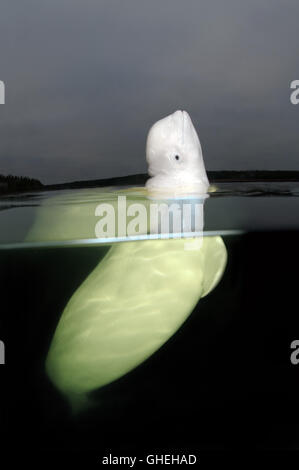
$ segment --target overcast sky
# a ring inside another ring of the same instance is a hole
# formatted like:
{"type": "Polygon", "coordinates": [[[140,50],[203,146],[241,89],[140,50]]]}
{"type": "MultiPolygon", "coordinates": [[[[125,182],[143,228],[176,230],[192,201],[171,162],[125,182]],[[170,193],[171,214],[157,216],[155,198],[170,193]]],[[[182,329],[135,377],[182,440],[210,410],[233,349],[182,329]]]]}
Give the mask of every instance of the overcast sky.
{"type": "Polygon", "coordinates": [[[299,105],[295,106],[290,103],[290,82],[299,78],[298,39],[299,0],[96,0],[32,0],[20,1],[2,0],[0,8],[0,79],[6,84],[6,105],[0,105],[0,172],[35,177],[47,183],[116,176],[145,172],[145,138],[152,123],[178,109],[185,109],[190,113],[201,140],[207,169],[299,169],[299,105]]]}

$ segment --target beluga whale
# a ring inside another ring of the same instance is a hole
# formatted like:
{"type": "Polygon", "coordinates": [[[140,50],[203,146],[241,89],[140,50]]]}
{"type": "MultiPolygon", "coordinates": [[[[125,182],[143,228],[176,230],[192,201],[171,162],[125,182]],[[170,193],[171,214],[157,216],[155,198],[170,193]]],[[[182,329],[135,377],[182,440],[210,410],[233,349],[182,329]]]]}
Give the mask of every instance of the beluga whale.
{"type": "Polygon", "coordinates": [[[151,177],[146,183],[146,187],[150,192],[163,193],[167,193],[167,195],[198,194],[204,194],[208,192],[209,184],[204,164],[201,145],[196,131],[189,115],[186,111],[178,111],[156,122],[151,128],[148,134],[146,145],[146,158],[148,165],[148,172],[151,177]]]}
{"type": "MultiPolygon", "coordinates": [[[[109,250],[69,299],[62,313],[53,336],[45,362],[46,373],[56,388],[69,403],[75,413],[93,404],[92,392],[120,378],[135,368],[157,351],[176,332],[193,310],[199,300],[213,290],[221,278],[226,266],[227,252],[221,236],[203,236],[199,245],[196,237],[187,238],[191,244],[187,248],[185,235],[173,237],[165,232],[161,238],[151,239],[146,232],[145,239],[133,241],[128,236],[128,241],[112,243],[109,250]]],[[[117,208],[116,200],[119,194],[129,196],[132,211],[138,201],[144,204],[145,210],[149,210],[156,196],[167,202],[205,196],[209,185],[204,165],[199,139],[190,117],[186,111],[178,111],[156,122],[149,131],[146,146],[146,157],[150,176],[145,187],[104,193],[99,190],[78,193],[78,201],[74,195],[70,201],[66,195],[49,199],[41,209],[26,241],[57,241],[94,238],[95,215],[98,199],[105,196],[105,203],[117,208]]]]}

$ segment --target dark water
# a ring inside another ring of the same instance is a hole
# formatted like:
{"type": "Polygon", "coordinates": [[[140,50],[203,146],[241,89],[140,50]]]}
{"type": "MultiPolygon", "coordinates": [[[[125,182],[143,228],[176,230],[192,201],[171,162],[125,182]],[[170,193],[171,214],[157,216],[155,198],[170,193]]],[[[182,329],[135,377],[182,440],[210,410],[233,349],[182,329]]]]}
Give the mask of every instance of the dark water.
{"type": "MultiPolygon", "coordinates": [[[[299,337],[298,280],[299,252],[299,226],[296,195],[289,197],[287,208],[277,203],[270,216],[264,206],[276,198],[264,195],[260,210],[261,224],[246,232],[240,224],[230,228],[243,230],[242,234],[223,237],[228,253],[228,264],[221,282],[209,295],[201,300],[181,329],[152,357],[124,377],[94,393],[99,405],[73,419],[67,404],[48,379],[43,368],[51,339],[63,310],[70,297],[107,251],[108,247],[50,247],[0,251],[1,320],[0,333],[6,347],[6,365],[1,367],[1,425],[3,449],[13,448],[28,459],[45,457],[67,462],[83,457],[95,464],[104,455],[140,455],[186,451],[197,455],[201,452],[225,450],[252,452],[259,449],[292,450],[299,448],[299,367],[290,362],[290,343],[299,337]]],[[[228,220],[241,215],[239,195],[223,196],[221,204],[237,208],[235,214],[226,213],[228,220]]],[[[217,227],[217,219],[206,211],[211,229],[217,227]]],[[[246,220],[246,204],[242,214],[246,220]]],[[[247,217],[254,217],[248,210],[247,217]]]]}

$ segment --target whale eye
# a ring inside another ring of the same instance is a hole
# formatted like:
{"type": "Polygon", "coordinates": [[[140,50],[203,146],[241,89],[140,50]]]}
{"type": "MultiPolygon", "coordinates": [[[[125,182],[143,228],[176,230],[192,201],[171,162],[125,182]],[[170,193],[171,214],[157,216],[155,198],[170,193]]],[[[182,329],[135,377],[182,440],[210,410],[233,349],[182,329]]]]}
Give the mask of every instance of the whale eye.
{"type": "Polygon", "coordinates": [[[175,159],[178,160],[180,159],[179,155],[175,155],[175,159]]]}

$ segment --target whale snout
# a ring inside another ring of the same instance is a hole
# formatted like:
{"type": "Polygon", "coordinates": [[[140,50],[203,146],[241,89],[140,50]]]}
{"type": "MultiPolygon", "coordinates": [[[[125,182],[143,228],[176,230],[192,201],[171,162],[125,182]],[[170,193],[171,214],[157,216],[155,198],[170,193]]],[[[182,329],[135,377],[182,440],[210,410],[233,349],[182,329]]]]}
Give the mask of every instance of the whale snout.
{"type": "Polygon", "coordinates": [[[184,143],[186,131],[187,133],[193,125],[190,117],[187,111],[183,110],[178,110],[169,116],[173,121],[174,122],[174,126],[177,130],[179,139],[181,139],[182,144],[184,143]]]}

